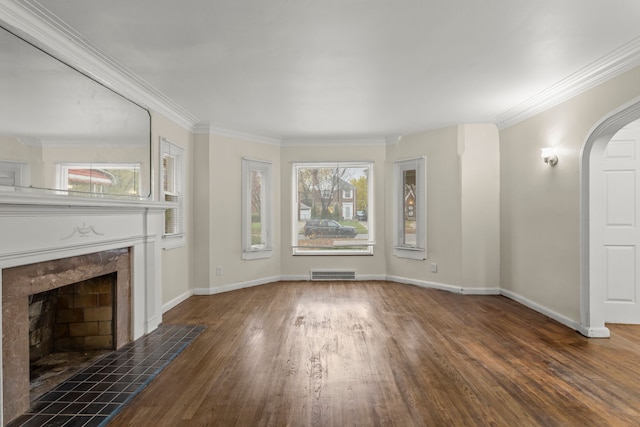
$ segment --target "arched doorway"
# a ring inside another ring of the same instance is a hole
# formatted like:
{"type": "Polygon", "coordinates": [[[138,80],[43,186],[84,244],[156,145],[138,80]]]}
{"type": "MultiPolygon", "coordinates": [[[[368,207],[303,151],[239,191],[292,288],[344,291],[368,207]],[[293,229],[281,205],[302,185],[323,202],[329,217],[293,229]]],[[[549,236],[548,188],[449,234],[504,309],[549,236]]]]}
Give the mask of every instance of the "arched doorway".
{"type": "Polygon", "coordinates": [[[596,271],[591,267],[601,262],[601,251],[596,250],[595,244],[602,244],[599,238],[597,219],[602,217],[602,201],[594,191],[603,187],[603,174],[599,172],[603,170],[605,159],[605,151],[609,142],[618,131],[628,124],[640,118],[640,98],[635,101],[609,114],[593,128],[583,146],[580,159],[580,245],[581,253],[580,257],[581,269],[581,333],[589,337],[609,337],[609,331],[605,324],[605,316],[603,291],[603,284],[598,280],[594,280],[596,271]]]}

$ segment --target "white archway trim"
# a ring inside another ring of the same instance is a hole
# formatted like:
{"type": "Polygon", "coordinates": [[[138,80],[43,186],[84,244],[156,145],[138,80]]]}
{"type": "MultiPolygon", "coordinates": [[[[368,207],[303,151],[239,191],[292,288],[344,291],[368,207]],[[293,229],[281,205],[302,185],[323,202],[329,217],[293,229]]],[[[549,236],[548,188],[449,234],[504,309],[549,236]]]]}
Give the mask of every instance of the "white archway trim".
{"type": "Polygon", "coordinates": [[[591,165],[601,163],[604,159],[604,151],[611,138],[622,128],[631,122],[640,118],[640,98],[636,98],[631,102],[609,113],[592,128],[580,152],[580,291],[580,303],[581,319],[579,332],[587,337],[598,338],[605,338],[610,336],[610,331],[605,326],[603,305],[596,288],[592,287],[591,280],[591,223],[590,219],[592,210],[590,194],[594,179],[591,175],[591,165]]]}

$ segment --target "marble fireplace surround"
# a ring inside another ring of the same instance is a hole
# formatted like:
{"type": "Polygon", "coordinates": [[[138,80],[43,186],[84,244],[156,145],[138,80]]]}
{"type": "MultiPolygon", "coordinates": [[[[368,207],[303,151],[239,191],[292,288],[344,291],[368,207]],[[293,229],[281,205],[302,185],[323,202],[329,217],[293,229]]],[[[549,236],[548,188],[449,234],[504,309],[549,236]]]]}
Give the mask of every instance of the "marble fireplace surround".
{"type": "Polygon", "coordinates": [[[28,296],[70,285],[111,273],[116,273],[115,300],[115,328],[114,343],[116,349],[131,341],[130,325],[131,315],[130,280],[130,257],[128,248],[122,248],[21,266],[4,269],[2,275],[3,286],[2,293],[2,321],[4,325],[13,325],[3,330],[2,348],[4,401],[3,406],[6,417],[10,419],[25,412],[29,407],[29,319],[28,296]]]}
{"type": "MultiPolygon", "coordinates": [[[[87,262],[102,264],[79,269],[109,272],[113,269],[122,272],[115,281],[129,281],[129,290],[121,292],[122,300],[117,299],[119,317],[123,315],[123,321],[129,323],[128,331],[117,328],[116,346],[122,345],[123,341],[134,340],[156,329],[162,320],[161,295],[161,254],[162,220],[166,204],[150,201],[128,201],[97,199],[86,199],[18,193],[0,193],[0,283],[2,290],[3,315],[0,322],[3,337],[14,337],[22,321],[4,310],[16,310],[12,304],[5,304],[13,296],[30,294],[32,289],[48,287],[36,277],[18,279],[11,275],[24,270],[14,268],[39,263],[40,267],[57,265],[51,261],[62,260],[62,264],[87,262]],[[130,267],[128,272],[123,272],[124,264],[130,267]],[[127,253],[126,260],[121,256],[112,255],[127,253]],[[4,283],[18,280],[19,284],[4,283]]],[[[20,413],[16,413],[16,405],[5,408],[5,404],[14,401],[17,394],[9,387],[0,389],[0,397],[3,403],[0,410],[0,425],[4,425],[20,413]]],[[[11,369],[15,349],[4,348],[0,355],[4,367],[0,384],[4,383],[5,369],[11,369]]],[[[83,275],[77,272],[61,274],[65,276],[83,275]]],[[[26,358],[28,387],[28,351],[26,358]]]]}

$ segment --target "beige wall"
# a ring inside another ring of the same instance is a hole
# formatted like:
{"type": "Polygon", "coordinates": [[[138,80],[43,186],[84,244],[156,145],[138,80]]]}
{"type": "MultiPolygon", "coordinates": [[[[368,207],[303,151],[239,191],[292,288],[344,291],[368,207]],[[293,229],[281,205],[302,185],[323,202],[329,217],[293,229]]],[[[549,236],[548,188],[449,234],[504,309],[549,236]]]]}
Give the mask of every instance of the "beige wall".
{"type": "Polygon", "coordinates": [[[636,68],[529,119],[500,131],[501,190],[501,288],[575,322],[580,321],[580,307],[579,168],[580,152],[592,128],[607,115],[640,95],[640,68],[636,68]],[[545,165],[540,157],[540,149],[547,146],[557,146],[559,164],[553,168],[545,165]]]}
{"type": "MultiPolygon", "coordinates": [[[[395,161],[422,156],[427,156],[427,261],[419,261],[394,257],[390,248],[386,251],[388,267],[387,271],[390,276],[456,286],[460,286],[461,258],[461,234],[460,161],[457,151],[458,128],[454,126],[402,137],[399,143],[389,146],[387,150],[387,172],[386,191],[391,201],[394,193],[393,171],[395,161]],[[431,273],[430,263],[438,263],[438,273],[431,273]]],[[[386,203],[386,210],[389,220],[387,224],[387,237],[389,245],[393,245],[394,222],[393,203],[386,203]]]]}
{"type": "MultiPolygon", "coordinates": [[[[194,147],[192,134],[159,114],[152,112],[152,162],[155,166],[154,171],[162,171],[160,161],[160,138],[164,138],[185,149],[185,186],[186,190],[184,212],[185,227],[187,235],[183,246],[162,251],[162,304],[166,305],[182,298],[190,293],[193,286],[193,238],[195,231],[193,216],[193,175],[189,172],[193,170],[194,147]]],[[[161,177],[156,172],[153,177],[154,198],[158,198],[161,177]]]]}
{"type": "Polygon", "coordinates": [[[195,231],[196,255],[195,275],[197,279],[193,287],[204,293],[261,283],[270,278],[279,278],[281,273],[280,252],[276,250],[271,258],[247,261],[242,259],[241,236],[241,161],[243,157],[273,162],[273,223],[274,247],[279,249],[281,232],[280,173],[280,147],[272,144],[254,142],[217,135],[196,135],[196,159],[194,165],[196,203],[196,211],[195,215],[197,227],[195,231]],[[216,267],[222,267],[223,275],[216,275],[216,267]]]}
{"type": "Polygon", "coordinates": [[[311,269],[338,269],[355,270],[357,276],[368,276],[372,278],[384,278],[386,273],[386,258],[385,253],[387,249],[385,232],[386,218],[385,205],[387,201],[385,194],[385,182],[388,178],[385,173],[385,153],[386,149],[384,145],[361,145],[339,146],[331,144],[326,144],[321,146],[286,146],[282,147],[281,168],[281,199],[280,203],[282,210],[282,242],[281,246],[282,262],[281,274],[286,277],[293,278],[308,278],[311,269]],[[292,208],[292,191],[293,183],[292,162],[305,162],[308,161],[373,161],[374,199],[375,210],[374,214],[375,222],[374,237],[376,242],[373,255],[361,256],[324,256],[292,255],[292,222],[294,215],[292,208]]]}
{"type": "MultiPolygon", "coordinates": [[[[497,128],[493,125],[461,125],[405,136],[397,144],[387,147],[387,179],[386,192],[390,199],[394,193],[393,173],[395,161],[422,156],[427,157],[427,260],[421,261],[398,258],[387,247],[388,273],[392,277],[448,286],[471,292],[495,292],[499,284],[499,161],[497,128]],[[430,271],[432,263],[437,264],[437,272],[430,271]]],[[[393,205],[387,202],[387,238],[390,246],[393,241],[394,224],[393,205]]]]}
{"type": "Polygon", "coordinates": [[[461,283],[464,288],[487,289],[497,290],[500,284],[500,161],[498,128],[493,125],[474,124],[458,126],[458,153],[461,159],[461,206],[462,260],[461,283]]]}

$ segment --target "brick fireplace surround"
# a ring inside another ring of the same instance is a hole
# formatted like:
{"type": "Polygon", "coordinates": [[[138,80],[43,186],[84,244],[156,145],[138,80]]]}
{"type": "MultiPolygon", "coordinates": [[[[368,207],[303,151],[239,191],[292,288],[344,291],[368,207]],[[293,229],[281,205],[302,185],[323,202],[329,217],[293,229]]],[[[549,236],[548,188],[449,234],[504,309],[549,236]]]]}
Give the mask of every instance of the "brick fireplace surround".
{"type": "Polygon", "coordinates": [[[3,313],[0,324],[3,337],[3,348],[0,354],[3,366],[0,393],[0,425],[5,425],[25,411],[29,403],[29,295],[53,289],[86,279],[116,272],[115,310],[115,348],[155,330],[162,321],[161,262],[162,220],[166,204],[152,201],[94,199],[14,192],[0,193],[0,272],[1,298],[3,313]]]}

